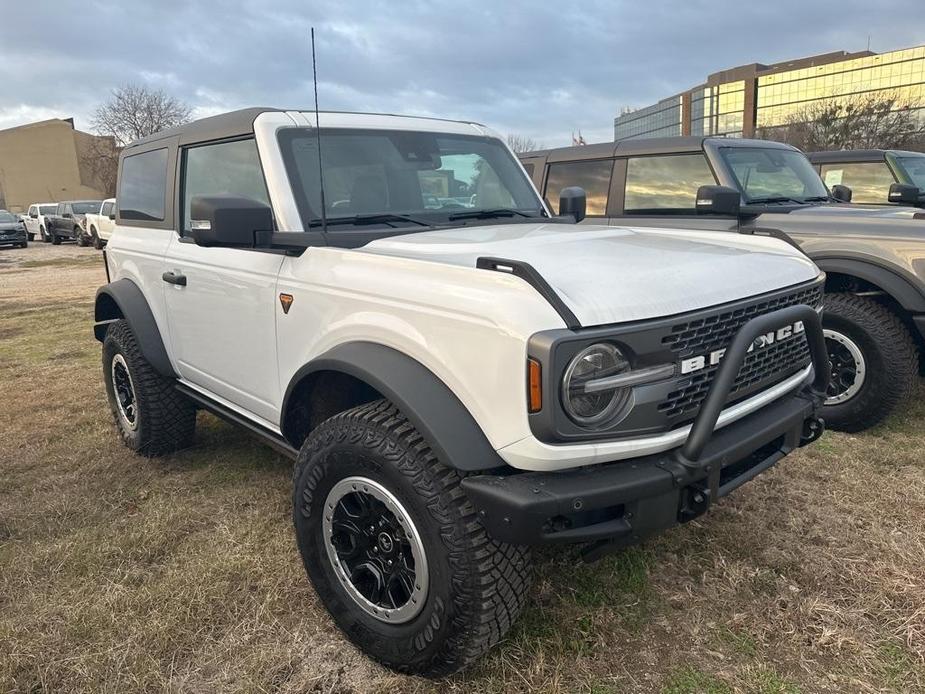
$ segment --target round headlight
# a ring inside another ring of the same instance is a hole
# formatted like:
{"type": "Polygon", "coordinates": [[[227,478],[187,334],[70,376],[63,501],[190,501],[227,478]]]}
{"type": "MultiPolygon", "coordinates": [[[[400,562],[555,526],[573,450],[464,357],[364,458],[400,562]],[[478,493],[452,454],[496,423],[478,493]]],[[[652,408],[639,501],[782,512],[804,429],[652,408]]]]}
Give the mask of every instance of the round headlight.
{"type": "Polygon", "coordinates": [[[574,357],[565,371],[562,398],[564,408],[568,416],[577,424],[584,427],[593,427],[609,421],[627,405],[631,395],[631,388],[591,389],[590,391],[585,388],[589,382],[617,375],[630,370],[630,365],[620,350],[614,345],[607,343],[598,343],[585,348],[574,357]]]}

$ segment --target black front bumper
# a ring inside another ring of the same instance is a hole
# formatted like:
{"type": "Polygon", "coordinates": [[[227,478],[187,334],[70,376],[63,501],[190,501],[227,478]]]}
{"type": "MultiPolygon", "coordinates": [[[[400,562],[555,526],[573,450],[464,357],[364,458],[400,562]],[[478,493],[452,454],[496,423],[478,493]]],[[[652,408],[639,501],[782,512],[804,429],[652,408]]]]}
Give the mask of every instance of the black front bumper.
{"type": "Polygon", "coordinates": [[[819,438],[825,425],[818,417],[829,372],[819,315],[807,306],[794,306],[761,316],[745,324],[731,344],[684,447],[652,455],[566,471],[475,475],[461,482],[487,531],[496,540],[518,544],[597,541],[597,547],[629,545],[648,535],[700,516],[716,500],[763,472],[798,447],[819,438]],[[813,384],[784,396],[736,422],[715,431],[715,424],[751,341],[767,329],[803,320],[816,374],[813,384]]]}

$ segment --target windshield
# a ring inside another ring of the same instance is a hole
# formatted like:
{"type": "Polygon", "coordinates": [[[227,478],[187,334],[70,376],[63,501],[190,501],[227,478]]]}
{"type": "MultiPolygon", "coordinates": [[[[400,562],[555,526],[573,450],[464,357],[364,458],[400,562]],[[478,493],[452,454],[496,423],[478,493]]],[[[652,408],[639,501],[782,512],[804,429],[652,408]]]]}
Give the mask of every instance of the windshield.
{"type": "Polygon", "coordinates": [[[804,202],[810,200],[828,199],[828,191],[819,176],[803,153],[796,151],[772,148],[724,147],[719,150],[726,163],[732,171],[737,183],[747,202],[753,203],[783,201],[804,202]]]}
{"type": "Polygon", "coordinates": [[[99,212],[102,202],[103,201],[85,201],[83,202],[76,202],[72,204],[72,209],[75,214],[86,214],[99,212]]]}
{"type": "MultiPolygon", "coordinates": [[[[326,217],[334,232],[360,225],[379,224],[391,227],[408,226],[410,231],[463,220],[544,215],[539,198],[512,155],[499,140],[485,137],[400,131],[336,129],[322,131],[321,143],[326,217]]],[[[320,226],[321,211],[317,136],[311,129],[292,128],[280,131],[279,140],[287,171],[305,228],[320,226]]]]}
{"type": "Polygon", "coordinates": [[[0,223],[4,223],[13,222],[17,221],[17,217],[10,213],[6,211],[0,211],[0,223]]]}
{"type": "Polygon", "coordinates": [[[51,215],[55,213],[58,205],[44,205],[39,207],[39,214],[46,215],[51,215]]]}
{"type": "Polygon", "coordinates": [[[894,158],[910,180],[912,184],[925,191],[925,156],[900,156],[894,158]]]}

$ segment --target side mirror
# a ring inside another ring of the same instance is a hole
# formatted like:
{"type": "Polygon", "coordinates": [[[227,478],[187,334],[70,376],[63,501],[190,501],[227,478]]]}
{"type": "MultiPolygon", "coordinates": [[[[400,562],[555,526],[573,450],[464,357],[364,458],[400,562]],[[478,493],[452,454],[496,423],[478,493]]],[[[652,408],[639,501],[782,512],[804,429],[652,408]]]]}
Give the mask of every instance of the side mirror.
{"type": "Polygon", "coordinates": [[[72,218],[72,214],[67,212],[66,212],[61,216],[64,218],[72,218]]]}
{"type": "Polygon", "coordinates": [[[835,200],[847,203],[852,201],[853,192],[851,188],[847,186],[838,184],[832,186],[831,191],[832,196],[835,200]]]}
{"type": "Polygon", "coordinates": [[[36,213],[32,213],[28,216],[32,219],[36,219],[38,218],[38,214],[36,213]]]}
{"type": "Polygon", "coordinates": [[[560,194],[559,213],[560,216],[570,215],[574,217],[576,223],[581,222],[586,216],[586,212],[587,198],[585,190],[580,187],[574,186],[562,189],[560,194]]]}
{"type": "Polygon", "coordinates": [[[913,185],[894,183],[889,187],[888,200],[891,203],[898,203],[904,205],[916,205],[919,201],[920,193],[920,189],[913,185]]]}
{"type": "Polygon", "coordinates": [[[698,214],[706,214],[739,217],[741,202],[741,196],[738,190],[726,186],[710,185],[698,187],[695,204],[698,214]]]}
{"type": "Polygon", "coordinates": [[[262,202],[247,198],[229,195],[216,196],[195,196],[191,199],[190,212],[191,235],[197,245],[208,247],[212,246],[253,248],[255,244],[255,233],[259,231],[272,231],[272,213],[270,208],[262,202]]]}
{"type": "Polygon", "coordinates": [[[110,220],[115,220],[116,216],[115,213],[112,213],[108,215],[108,216],[110,220]]]}

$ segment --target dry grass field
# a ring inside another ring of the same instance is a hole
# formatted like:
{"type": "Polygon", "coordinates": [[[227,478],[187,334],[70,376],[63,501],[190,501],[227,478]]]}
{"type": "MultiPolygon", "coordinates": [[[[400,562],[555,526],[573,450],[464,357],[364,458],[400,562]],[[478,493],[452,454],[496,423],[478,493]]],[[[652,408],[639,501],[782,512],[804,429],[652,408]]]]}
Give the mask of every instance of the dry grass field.
{"type": "Polygon", "coordinates": [[[581,565],[573,551],[543,551],[528,610],[504,643],[473,669],[441,683],[401,677],[373,665],[341,637],[319,605],[299,563],[290,523],[290,463],[229,425],[201,413],[195,448],[157,461],[132,456],[114,435],[100,377],[100,351],[91,331],[93,290],[105,280],[100,255],[91,249],[34,245],[25,250],[0,249],[0,692],[470,692],[524,691],[710,693],[925,692],[925,389],[904,413],[862,436],[830,434],[724,500],[708,517],[593,565],[581,565]]]}

